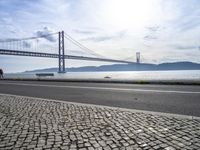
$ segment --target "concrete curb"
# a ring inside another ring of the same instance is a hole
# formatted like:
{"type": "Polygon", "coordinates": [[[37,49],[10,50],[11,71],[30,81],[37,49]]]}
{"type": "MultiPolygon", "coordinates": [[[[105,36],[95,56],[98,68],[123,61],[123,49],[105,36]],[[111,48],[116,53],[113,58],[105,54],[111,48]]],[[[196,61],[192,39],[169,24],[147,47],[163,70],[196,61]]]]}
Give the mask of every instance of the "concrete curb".
{"type": "Polygon", "coordinates": [[[156,112],[152,111],[140,110],[135,109],[131,109],[116,107],[105,106],[101,105],[89,104],[83,103],[71,102],[58,100],[42,98],[31,97],[27,96],[23,96],[11,94],[6,94],[0,93],[0,96],[7,96],[27,98],[39,100],[44,101],[56,102],[70,104],[81,106],[92,107],[103,108],[122,111],[127,111],[135,113],[139,113],[150,114],[159,116],[174,117],[172,118],[185,119],[196,120],[200,120],[200,117],[187,115],[174,114],[170,113],[156,112]]]}

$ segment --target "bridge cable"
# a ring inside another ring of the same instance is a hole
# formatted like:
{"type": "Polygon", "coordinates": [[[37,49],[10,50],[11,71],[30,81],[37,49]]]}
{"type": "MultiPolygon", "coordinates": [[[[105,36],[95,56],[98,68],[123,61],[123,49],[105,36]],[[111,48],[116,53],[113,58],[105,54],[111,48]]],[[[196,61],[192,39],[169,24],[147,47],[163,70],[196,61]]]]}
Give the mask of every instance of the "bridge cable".
{"type": "Polygon", "coordinates": [[[92,54],[99,57],[105,58],[105,57],[101,55],[86,47],[76,40],[69,35],[65,33],[64,37],[73,43],[80,48],[87,51],[92,54]]]}

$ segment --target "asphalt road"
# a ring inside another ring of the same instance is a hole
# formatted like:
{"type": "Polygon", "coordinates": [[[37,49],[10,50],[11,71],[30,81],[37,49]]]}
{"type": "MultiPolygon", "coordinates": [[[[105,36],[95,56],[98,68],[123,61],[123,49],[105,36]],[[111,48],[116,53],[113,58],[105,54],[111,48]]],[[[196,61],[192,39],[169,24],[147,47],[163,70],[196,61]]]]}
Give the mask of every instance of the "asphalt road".
{"type": "Polygon", "coordinates": [[[12,81],[0,80],[0,93],[6,94],[10,94],[35,97],[43,98],[47,98],[65,101],[74,102],[94,104],[127,108],[160,112],[179,114],[196,116],[200,116],[200,86],[178,85],[156,85],[150,84],[144,85],[140,84],[132,84],[92,83],[70,82],[53,82],[31,81],[12,81]]]}

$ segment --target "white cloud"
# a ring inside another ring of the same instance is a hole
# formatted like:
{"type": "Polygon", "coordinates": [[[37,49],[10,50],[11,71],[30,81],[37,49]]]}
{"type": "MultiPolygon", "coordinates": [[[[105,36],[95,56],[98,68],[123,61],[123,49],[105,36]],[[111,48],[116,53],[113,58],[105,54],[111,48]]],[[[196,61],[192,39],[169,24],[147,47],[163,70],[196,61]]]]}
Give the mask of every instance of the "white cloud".
{"type": "Polygon", "coordinates": [[[42,30],[36,31],[36,36],[39,37],[45,37],[43,38],[51,42],[56,42],[56,40],[54,36],[51,34],[54,34],[54,31],[53,31],[47,27],[44,27],[42,30]]]}

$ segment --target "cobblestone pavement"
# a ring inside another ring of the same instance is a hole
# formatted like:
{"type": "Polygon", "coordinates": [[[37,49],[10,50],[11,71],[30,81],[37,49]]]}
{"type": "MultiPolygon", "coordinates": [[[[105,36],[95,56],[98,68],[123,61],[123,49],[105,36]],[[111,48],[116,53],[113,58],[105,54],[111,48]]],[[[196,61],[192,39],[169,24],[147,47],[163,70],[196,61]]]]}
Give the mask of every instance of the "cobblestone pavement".
{"type": "Polygon", "coordinates": [[[120,109],[105,107],[100,107],[96,106],[57,102],[17,96],[0,95],[0,149],[50,149],[63,149],[65,150],[69,149],[73,150],[77,149],[84,150],[101,150],[103,149],[108,150],[112,149],[116,150],[120,149],[124,150],[145,149],[164,149],[168,150],[181,149],[200,149],[200,120],[179,118],[131,111],[120,109]]]}

